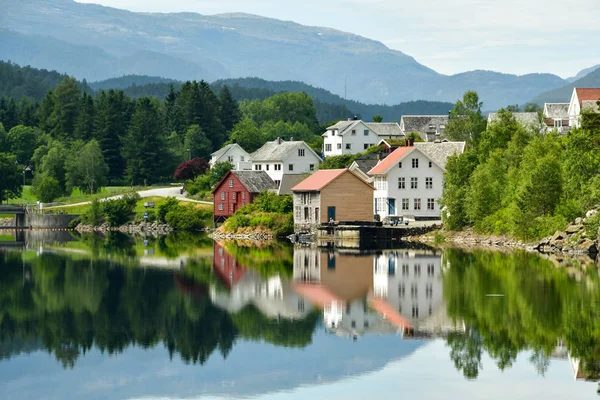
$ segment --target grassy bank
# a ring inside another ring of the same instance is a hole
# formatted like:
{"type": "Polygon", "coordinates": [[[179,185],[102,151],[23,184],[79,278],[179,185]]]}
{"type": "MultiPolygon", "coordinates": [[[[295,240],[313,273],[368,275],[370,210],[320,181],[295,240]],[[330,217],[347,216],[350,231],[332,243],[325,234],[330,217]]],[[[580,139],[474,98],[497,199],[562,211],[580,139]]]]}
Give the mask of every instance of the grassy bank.
{"type": "Polygon", "coordinates": [[[268,234],[278,237],[282,237],[293,233],[293,202],[291,196],[285,195],[279,196],[275,194],[265,192],[256,198],[255,202],[244,206],[237,211],[233,216],[229,217],[226,221],[219,229],[222,233],[241,234],[251,234],[255,233],[268,234]]]}

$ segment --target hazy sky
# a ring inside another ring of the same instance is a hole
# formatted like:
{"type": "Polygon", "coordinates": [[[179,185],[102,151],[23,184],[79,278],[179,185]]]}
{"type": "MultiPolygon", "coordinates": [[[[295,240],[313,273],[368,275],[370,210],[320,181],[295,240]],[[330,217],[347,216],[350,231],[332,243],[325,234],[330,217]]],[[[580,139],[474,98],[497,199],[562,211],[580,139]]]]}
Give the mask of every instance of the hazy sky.
{"type": "Polygon", "coordinates": [[[93,3],[136,11],[161,12],[191,11],[206,14],[214,14],[228,12],[244,12],[311,25],[330,27],[374,39],[414,57],[419,62],[442,73],[451,74],[476,69],[484,69],[521,74],[532,72],[550,72],[565,77],[574,75],[580,70],[600,63],[600,0],[501,0],[307,0],[300,1],[272,0],[76,0],[80,2],[93,3]]]}

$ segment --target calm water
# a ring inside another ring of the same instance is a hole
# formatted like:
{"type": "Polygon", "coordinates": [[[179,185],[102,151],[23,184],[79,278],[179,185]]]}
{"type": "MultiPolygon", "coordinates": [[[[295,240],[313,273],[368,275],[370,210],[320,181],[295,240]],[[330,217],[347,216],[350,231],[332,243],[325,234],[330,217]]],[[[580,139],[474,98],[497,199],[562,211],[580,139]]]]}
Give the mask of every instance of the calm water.
{"type": "Polygon", "coordinates": [[[218,244],[203,236],[176,235],[146,241],[115,234],[106,237],[61,235],[14,238],[23,243],[0,242],[0,399],[250,398],[263,399],[388,399],[405,398],[434,399],[575,399],[596,398],[600,371],[600,284],[597,268],[556,268],[550,261],[528,254],[401,249],[366,252],[291,247],[284,244],[262,247],[252,244],[218,244]]]}

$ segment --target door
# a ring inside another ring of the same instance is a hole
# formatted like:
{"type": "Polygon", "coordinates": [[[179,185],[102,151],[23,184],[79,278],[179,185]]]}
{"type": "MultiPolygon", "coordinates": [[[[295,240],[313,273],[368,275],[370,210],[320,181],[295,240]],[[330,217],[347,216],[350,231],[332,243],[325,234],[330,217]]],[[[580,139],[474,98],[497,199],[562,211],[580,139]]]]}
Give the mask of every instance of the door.
{"type": "Polygon", "coordinates": [[[392,199],[388,199],[388,215],[392,216],[396,215],[396,212],[395,199],[390,198],[392,199]]]}
{"type": "Polygon", "coordinates": [[[332,219],[335,221],[336,219],[336,208],[334,207],[328,207],[328,211],[327,213],[328,217],[328,221],[332,219]]]}

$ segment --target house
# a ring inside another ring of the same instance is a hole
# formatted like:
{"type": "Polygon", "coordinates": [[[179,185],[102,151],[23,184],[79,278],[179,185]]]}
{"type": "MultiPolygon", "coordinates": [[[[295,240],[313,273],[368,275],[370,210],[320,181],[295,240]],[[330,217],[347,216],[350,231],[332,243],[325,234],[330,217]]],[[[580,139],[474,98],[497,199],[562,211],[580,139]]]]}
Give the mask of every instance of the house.
{"type": "Polygon", "coordinates": [[[313,228],[332,219],[337,222],[344,221],[373,221],[373,187],[363,180],[357,174],[346,169],[336,169],[334,170],[320,170],[292,188],[294,209],[294,224],[300,228],[313,228]]]}
{"type": "Polygon", "coordinates": [[[569,126],[574,127],[581,127],[581,122],[580,118],[582,111],[600,112],[597,102],[600,100],[600,88],[574,88],[572,94],[568,109],[569,119],[569,126]]]}
{"type": "Polygon", "coordinates": [[[546,126],[546,130],[549,131],[556,129],[559,133],[563,134],[570,130],[569,121],[569,103],[545,103],[544,105],[543,114],[544,122],[546,126]]]}
{"type": "Polygon", "coordinates": [[[324,139],[323,152],[325,157],[331,156],[348,155],[360,153],[379,142],[383,138],[400,138],[404,137],[399,125],[395,122],[391,123],[383,123],[365,122],[361,120],[356,120],[350,119],[346,121],[341,121],[327,128],[326,132],[322,134],[324,139]]]}
{"type": "Polygon", "coordinates": [[[276,140],[268,142],[251,155],[252,165],[252,170],[257,171],[263,171],[267,173],[271,179],[275,182],[278,188],[280,185],[284,174],[296,174],[311,173],[316,170],[322,160],[304,141],[287,141],[277,138],[276,140]]]}
{"type": "Polygon", "coordinates": [[[311,175],[310,173],[296,174],[285,174],[284,172],[278,191],[278,195],[292,195],[292,188],[307,178],[311,175]]]}
{"type": "Polygon", "coordinates": [[[425,142],[398,148],[369,171],[369,175],[374,176],[375,195],[374,206],[375,213],[382,219],[391,216],[412,216],[418,219],[439,219],[441,215],[439,201],[442,195],[443,181],[447,159],[452,155],[463,153],[465,146],[465,142],[425,142]]]}
{"type": "Polygon", "coordinates": [[[218,183],[213,191],[214,201],[214,224],[221,223],[236,212],[241,207],[247,204],[252,203],[257,195],[264,191],[277,189],[274,181],[263,171],[229,171],[222,180],[218,183]]]}
{"type": "Polygon", "coordinates": [[[370,183],[373,178],[367,174],[372,168],[376,166],[380,159],[380,155],[376,153],[371,153],[357,157],[353,162],[348,168],[351,171],[357,174],[361,178],[366,181],[370,183]]]}
{"type": "Polygon", "coordinates": [[[449,123],[449,119],[448,115],[402,115],[400,123],[400,128],[404,136],[408,136],[412,133],[419,135],[424,141],[434,141],[437,139],[442,139],[447,125],[449,123]]]}
{"type": "MultiPolygon", "coordinates": [[[[540,130],[542,128],[539,114],[536,112],[511,112],[514,119],[519,123],[524,126],[532,128],[536,130],[540,130]]],[[[488,114],[488,125],[494,122],[500,121],[500,117],[497,112],[493,112],[488,114]]]]}
{"type": "Polygon", "coordinates": [[[236,143],[232,143],[222,148],[211,154],[211,158],[209,163],[211,168],[218,162],[229,162],[234,165],[234,169],[239,170],[250,169],[250,154],[245,151],[241,146],[236,143]]]}

